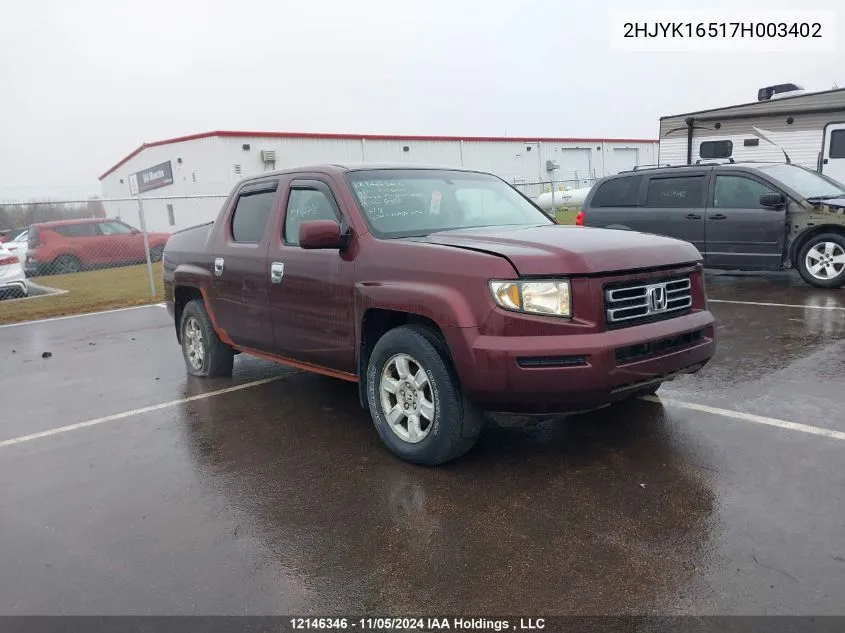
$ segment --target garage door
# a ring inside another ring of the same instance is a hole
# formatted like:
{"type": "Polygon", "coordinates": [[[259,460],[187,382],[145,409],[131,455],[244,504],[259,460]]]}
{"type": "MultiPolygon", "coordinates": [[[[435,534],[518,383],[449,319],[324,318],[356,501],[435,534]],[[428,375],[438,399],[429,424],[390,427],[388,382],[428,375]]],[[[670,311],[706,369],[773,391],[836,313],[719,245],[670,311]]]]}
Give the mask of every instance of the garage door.
{"type": "Polygon", "coordinates": [[[561,148],[560,153],[560,170],[555,174],[556,179],[563,181],[572,181],[574,186],[579,186],[575,183],[588,180],[591,176],[592,172],[591,150],[588,148],[561,148]]]}
{"type": "Polygon", "coordinates": [[[638,154],[639,150],[636,148],[611,148],[606,157],[606,171],[608,175],[619,173],[620,171],[629,170],[638,164],[638,154]]]}

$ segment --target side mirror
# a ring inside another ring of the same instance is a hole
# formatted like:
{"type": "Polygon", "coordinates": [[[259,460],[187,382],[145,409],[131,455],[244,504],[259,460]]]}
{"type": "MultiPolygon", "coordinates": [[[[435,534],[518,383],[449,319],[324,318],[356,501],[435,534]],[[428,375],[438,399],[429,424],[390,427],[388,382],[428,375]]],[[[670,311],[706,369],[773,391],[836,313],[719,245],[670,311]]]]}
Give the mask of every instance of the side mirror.
{"type": "Polygon", "coordinates": [[[299,243],[301,248],[306,249],[340,249],[346,245],[347,236],[341,233],[341,228],[338,222],[331,220],[314,220],[303,222],[299,228],[299,243]]]}
{"type": "Polygon", "coordinates": [[[778,209],[783,208],[786,204],[786,197],[781,193],[765,193],[760,196],[759,202],[762,207],[774,209],[778,209]]]}

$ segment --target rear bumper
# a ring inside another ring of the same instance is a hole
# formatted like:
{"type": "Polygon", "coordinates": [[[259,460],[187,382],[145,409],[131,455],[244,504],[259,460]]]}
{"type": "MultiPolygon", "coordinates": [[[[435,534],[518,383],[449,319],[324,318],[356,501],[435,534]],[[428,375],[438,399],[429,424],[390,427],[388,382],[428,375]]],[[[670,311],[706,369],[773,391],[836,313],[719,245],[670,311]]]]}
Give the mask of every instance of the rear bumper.
{"type": "Polygon", "coordinates": [[[681,374],[696,372],[708,362],[715,352],[715,329],[713,316],[706,310],[674,319],[611,331],[579,335],[511,337],[478,336],[476,328],[451,328],[446,334],[464,388],[470,397],[485,409],[506,412],[531,413],[562,412],[590,409],[606,405],[681,374]]]}
{"type": "Polygon", "coordinates": [[[28,287],[25,279],[22,275],[20,278],[6,279],[0,279],[0,294],[5,295],[12,293],[16,293],[23,296],[28,296],[28,287]]]}

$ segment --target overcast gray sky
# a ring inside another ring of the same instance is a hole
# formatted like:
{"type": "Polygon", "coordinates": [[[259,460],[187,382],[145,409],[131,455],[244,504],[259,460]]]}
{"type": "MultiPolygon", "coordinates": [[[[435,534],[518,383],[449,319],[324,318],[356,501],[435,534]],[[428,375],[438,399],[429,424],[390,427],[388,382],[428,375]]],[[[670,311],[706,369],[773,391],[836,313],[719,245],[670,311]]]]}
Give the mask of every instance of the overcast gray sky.
{"type": "MultiPolygon", "coordinates": [[[[811,90],[845,86],[845,36],[841,14],[837,26],[839,46],[836,53],[622,53],[610,49],[607,11],[627,3],[560,0],[422,0],[417,2],[356,0],[145,0],[141,2],[28,0],[0,5],[0,199],[98,194],[97,175],[145,141],[218,129],[467,135],[656,137],[660,115],[754,100],[758,87],[792,80],[811,90]]],[[[840,0],[741,0],[724,6],[836,9],[840,0]]],[[[639,9],[718,7],[719,3],[682,0],[636,2],[639,9]]]]}

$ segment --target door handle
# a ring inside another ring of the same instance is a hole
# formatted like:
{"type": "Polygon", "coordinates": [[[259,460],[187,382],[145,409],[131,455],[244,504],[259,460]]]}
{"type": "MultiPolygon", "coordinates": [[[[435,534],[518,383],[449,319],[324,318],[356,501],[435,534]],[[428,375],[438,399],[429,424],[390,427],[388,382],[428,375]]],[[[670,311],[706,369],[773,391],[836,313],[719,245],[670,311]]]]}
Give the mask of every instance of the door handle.
{"type": "Polygon", "coordinates": [[[701,219],[702,216],[697,214],[691,213],[684,216],[687,219],[701,219]]]}
{"type": "Polygon", "coordinates": [[[720,220],[727,219],[727,216],[723,214],[713,214],[715,215],[711,215],[708,217],[712,220],[720,220]]]}
{"type": "Polygon", "coordinates": [[[219,257],[214,260],[214,270],[215,276],[221,276],[223,272],[224,268],[224,259],[219,257]]]}
{"type": "Polygon", "coordinates": [[[270,275],[272,283],[281,283],[284,272],[284,264],[281,262],[272,262],[270,269],[270,275]]]}
{"type": "Polygon", "coordinates": [[[826,158],[824,159],[823,160],[823,164],[828,164],[829,162],[830,161],[826,158]]]}

